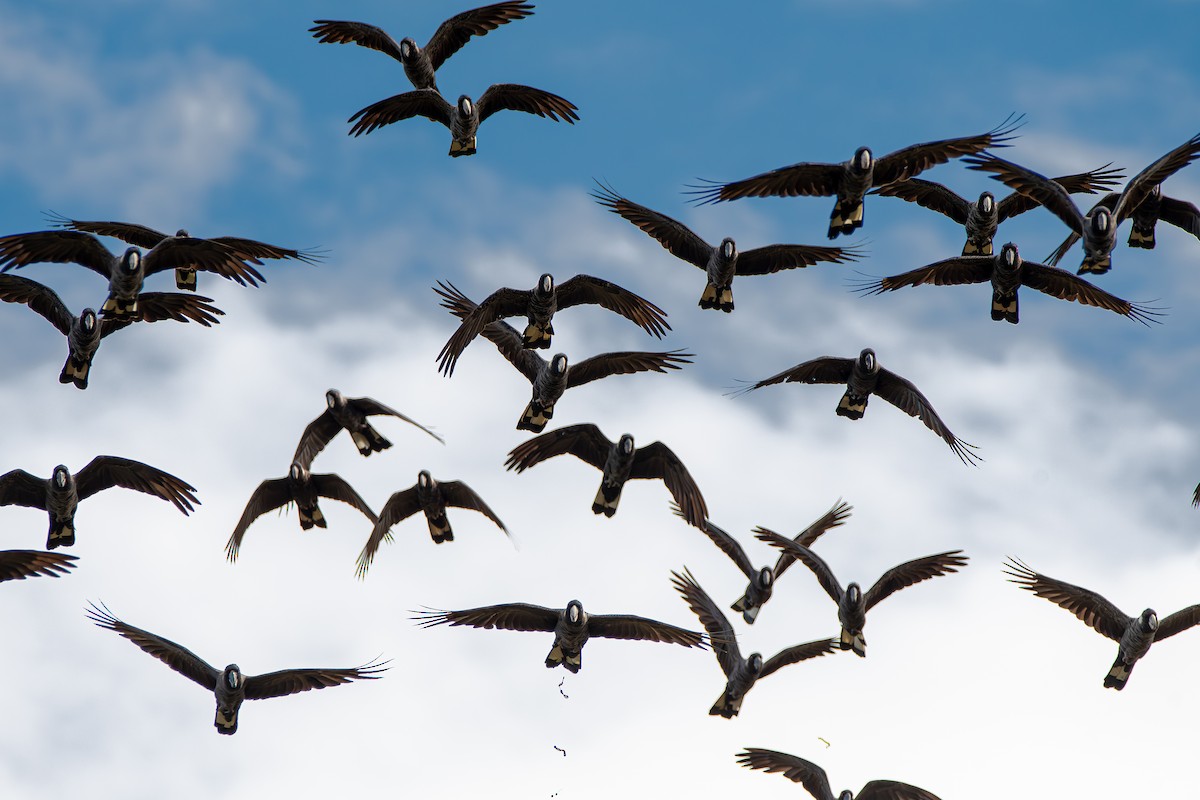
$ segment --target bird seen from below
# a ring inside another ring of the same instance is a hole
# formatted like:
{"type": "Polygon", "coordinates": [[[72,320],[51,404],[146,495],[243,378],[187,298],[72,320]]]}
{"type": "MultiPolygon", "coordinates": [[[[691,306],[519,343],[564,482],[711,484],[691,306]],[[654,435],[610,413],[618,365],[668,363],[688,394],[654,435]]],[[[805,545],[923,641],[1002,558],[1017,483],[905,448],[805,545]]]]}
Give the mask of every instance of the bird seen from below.
{"type": "Polygon", "coordinates": [[[814,763],[790,754],[761,748],[749,747],[737,755],[738,763],[750,769],[762,770],[768,773],[782,773],[784,777],[803,786],[815,800],[940,800],[937,796],[926,790],[909,784],[890,780],[870,780],[856,795],[847,789],[835,796],[825,770],[814,763]]]}
{"type": "Polygon", "coordinates": [[[371,398],[347,398],[337,389],[329,389],[326,393],[327,409],[306,427],[297,446],[292,460],[308,468],[313,460],[341,430],[346,430],[357,449],[364,457],[391,447],[393,443],[381,435],[367,420],[368,416],[383,415],[395,417],[409,423],[444,444],[442,437],[398,411],[371,398]]]}
{"type": "Polygon", "coordinates": [[[866,644],[863,632],[867,612],[877,604],[899,590],[935,577],[957,572],[958,568],[966,566],[968,559],[961,550],[949,551],[911,560],[888,570],[864,593],[858,583],[850,582],[844,590],[824,560],[806,546],[771,531],[762,531],[756,534],[756,538],[780,549],[805,565],[813,572],[822,588],[838,606],[838,618],[841,625],[840,649],[852,649],[859,657],[865,657],[866,644]]]}
{"type": "Polygon", "coordinates": [[[174,670],[214,693],[216,704],[214,724],[218,733],[229,735],[237,733],[239,710],[244,701],[287,696],[295,693],[341,685],[357,680],[377,679],[387,668],[387,662],[370,662],[360,667],[324,669],[290,669],[259,675],[245,675],[236,664],[230,664],[222,670],[217,670],[191,651],[174,642],[123,622],[102,605],[90,604],[86,612],[89,619],[99,627],[114,631],[174,670]]]}
{"type": "Polygon", "coordinates": [[[58,577],[66,574],[76,566],[77,557],[72,555],[33,550],[2,550],[0,554],[0,582],[19,580],[37,576],[58,577]]]}
{"type": "Polygon", "coordinates": [[[544,664],[549,668],[561,666],[573,673],[580,672],[582,649],[590,637],[647,641],[675,644],[687,647],[705,648],[704,635],[659,621],[632,615],[598,615],[585,612],[580,600],[572,600],[561,610],[522,603],[502,604],[458,611],[420,611],[413,619],[426,628],[441,624],[489,629],[554,632],[554,641],[544,664]]]}

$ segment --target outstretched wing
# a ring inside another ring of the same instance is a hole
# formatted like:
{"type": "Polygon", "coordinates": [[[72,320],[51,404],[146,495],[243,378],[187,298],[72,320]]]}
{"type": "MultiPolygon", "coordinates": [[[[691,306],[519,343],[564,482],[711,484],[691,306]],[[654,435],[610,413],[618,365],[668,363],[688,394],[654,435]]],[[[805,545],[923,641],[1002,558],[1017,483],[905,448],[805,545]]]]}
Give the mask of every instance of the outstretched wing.
{"type": "Polygon", "coordinates": [[[709,642],[720,665],[727,678],[734,674],[743,660],[739,650],[734,630],[719,607],[694,579],[689,570],[685,566],[683,574],[672,571],[672,584],[698,617],[709,636],[709,642]]]}
{"type": "Polygon", "coordinates": [[[321,689],[348,683],[357,680],[378,679],[381,673],[387,669],[387,661],[381,662],[374,661],[359,667],[353,668],[314,669],[293,669],[253,676],[246,676],[244,685],[246,700],[264,699],[284,696],[314,689],[321,689]]]}
{"type": "Polygon", "coordinates": [[[382,29],[374,25],[360,22],[321,19],[314,21],[315,25],[308,30],[319,43],[352,43],[381,52],[403,63],[401,51],[397,42],[382,29]]]}
{"type": "Polygon", "coordinates": [[[913,145],[893,152],[876,159],[873,171],[873,185],[880,186],[908,179],[936,165],[945,163],[954,158],[977,154],[991,147],[1004,147],[1014,137],[1013,132],[1023,125],[1023,115],[1014,118],[1010,115],[1000,126],[984,134],[940,140],[913,145]]]}
{"type": "Polygon", "coordinates": [[[519,473],[549,458],[568,453],[603,471],[606,460],[614,445],[594,424],[585,423],[563,427],[528,439],[510,451],[504,466],[509,470],[514,470],[519,473]]]}
{"type": "MultiPolygon", "coordinates": [[[[698,526],[722,552],[731,558],[743,574],[750,580],[754,580],[757,572],[742,546],[727,532],[706,518],[703,525],[698,526]]],[[[676,516],[687,519],[677,502],[673,502],[669,505],[676,516]]]]}
{"type": "Polygon", "coordinates": [[[895,592],[912,585],[932,578],[954,572],[967,564],[968,557],[961,555],[962,550],[954,550],[912,560],[887,570],[864,595],[864,610],[868,611],[874,606],[895,592]]]}
{"type": "Polygon", "coordinates": [[[672,218],[622,197],[609,186],[598,182],[600,189],[591,193],[599,203],[628,221],[656,240],[671,254],[700,268],[705,270],[713,248],[688,227],[672,218]]]}
{"type": "Polygon", "coordinates": [[[90,608],[86,610],[87,617],[98,626],[111,630],[132,642],[144,651],[160,660],[173,670],[181,674],[210,691],[214,691],[220,672],[191,651],[174,642],[139,628],[129,625],[113,615],[102,602],[98,605],[89,602],[90,608]]]}
{"type": "Polygon", "coordinates": [[[636,450],[629,478],[634,479],[661,479],[683,512],[682,516],[693,526],[704,528],[708,513],[705,501],[697,485],[680,459],[663,443],[657,441],[636,450]]]}
{"type": "Polygon", "coordinates": [[[884,196],[894,196],[942,214],[961,224],[966,224],[969,212],[970,202],[940,183],[915,178],[884,185],[874,189],[869,193],[884,196]]]}
{"type": "Polygon", "coordinates": [[[1154,636],[1154,641],[1159,641],[1200,624],[1200,605],[1193,605],[1174,613],[1160,620],[1154,636]]]}
{"type": "Polygon", "coordinates": [[[425,47],[425,51],[430,59],[435,70],[447,59],[464,46],[472,36],[482,36],[502,25],[532,15],[534,6],[528,3],[516,1],[509,1],[492,4],[460,13],[441,23],[425,47]]]}
{"type": "Polygon", "coordinates": [[[680,369],[682,364],[692,363],[690,358],[693,354],[678,350],[659,352],[626,351],[601,354],[569,366],[567,378],[567,388],[572,388],[595,380],[613,375],[634,373],[648,371],[663,373],[670,369],[680,369]]]}
{"type": "Polygon", "coordinates": [[[750,197],[780,196],[784,197],[807,196],[834,196],[839,189],[844,171],[843,164],[802,162],[763,173],[738,181],[723,183],[702,179],[705,185],[694,186],[687,193],[693,195],[695,203],[707,204],[750,197]]]}
{"type": "Polygon", "coordinates": [[[319,496],[339,501],[350,505],[361,512],[374,524],[378,521],[378,517],[358,493],[346,481],[336,474],[311,474],[310,479],[314,488],[319,496]]]}
{"type": "Polygon", "coordinates": [[[1147,325],[1151,322],[1159,322],[1155,317],[1161,315],[1160,311],[1144,305],[1124,300],[1063,269],[1034,262],[1023,261],[1021,281],[1024,285],[1054,297],[1112,311],[1147,325]]]}
{"type": "Polygon", "coordinates": [[[421,116],[449,127],[453,116],[453,106],[434,89],[419,89],[398,94],[365,107],[354,113],[347,121],[354,124],[348,133],[353,136],[369,133],[383,126],[416,116],[421,116]]]}
{"type": "Polygon", "coordinates": [[[782,773],[785,778],[801,784],[816,800],[835,800],[826,772],[822,768],[814,763],[790,754],[761,748],[747,748],[737,756],[739,764],[750,769],[762,770],[768,773],[782,773]]]}
{"type": "Polygon", "coordinates": [[[826,356],[804,362],[739,390],[734,394],[739,395],[767,386],[787,382],[799,382],[809,384],[844,384],[848,381],[852,371],[855,359],[826,356]]]}
{"type": "Polygon", "coordinates": [[[70,311],[56,293],[47,286],[32,280],[18,276],[0,274],[0,301],[25,304],[32,310],[45,318],[64,335],[69,335],[74,318],[70,311]]]}
{"type": "MultiPolygon", "coordinates": [[[[853,507],[839,499],[837,503],[817,520],[793,538],[794,542],[810,548],[824,533],[833,528],[843,525],[845,521],[851,514],[853,507]]],[[[796,559],[785,551],[780,554],[773,571],[776,579],[784,573],[796,559]]],[[[769,530],[759,526],[751,533],[756,533],[769,530]]]]}
{"type": "Polygon", "coordinates": [[[211,305],[212,298],[184,293],[163,293],[154,292],[138,294],[138,311],[133,317],[117,319],[110,317],[100,320],[100,334],[103,338],[136,322],[155,322],[169,320],[181,322],[194,321],[206,327],[219,323],[217,316],[223,316],[224,312],[211,305]]]}
{"type": "Polygon", "coordinates": [[[980,283],[990,280],[995,262],[995,257],[986,255],[969,255],[949,258],[900,274],[886,277],[863,284],[858,290],[865,294],[880,294],[887,291],[894,291],[900,288],[925,284],[940,285],[958,285],[980,283]]]}
{"type": "Polygon", "coordinates": [[[37,263],[77,263],[109,279],[116,257],[94,236],[88,233],[64,230],[47,231],[15,234],[0,237],[0,272],[37,263]]]}
{"type": "Polygon", "coordinates": [[[71,219],[51,211],[46,216],[56,227],[120,239],[125,242],[146,250],[152,249],[169,235],[143,225],[113,221],[84,221],[71,219]]]}
{"type": "Polygon", "coordinates": [[[0,476],[0,505],[15,505],[46,510],[46,481],[37,477],[22,469],[16,469],[0,476]]]}
{"type": "Polygon", "coordinates": [[[293,501],[291,490],[287,478],[266,479],[257,487],[249,500],[226,545],[227,559],[232,562],[236,560],[246,530],[256,519],[269,511],[282,507],[293,501]]]}
{"type": "Polygon", "coordinates": [[[481,303],[477,305],[463,317],[459,327],[446,342],[437,356],[440,371],[447,376],[452,375],[457,361],[465,349],[488,325],[501,319],[525,314],[532,291],[507,288],[501,288],[490,295],[481,303]]]}
{"type": "Polygon", "coordinates": [[[771,545],[804,564],[812,571],[821,586],[835,603],[841,603],[844,590],[825,561],[805,545],[767,529],[760,529],[755,534],[756,538],[771,545]]]}
{"type": "Polygon", "coordinates": [[[97,456],[76,474],[78,497],[82,500],[102,490],[113,487],[130,489],[149,494],[170,502],[186,516],[201,502],[194,496],[195,488],[175,476],[141,462],[114,456],[97,456]]]}
{"type": "Polygon", "coordinates": [[[477,628],[522,631],[536,631],[553,632],[560,618],[561,611],[525,603],[510,603],[457,611],[424,610],[416,612],[412,619],[425,628],[444,624],[452,626],[469,626],[477,628]]]}
{"type": "Polygon", "coordinates": [[[1065,188],[1044,175],[991,154],[986,153],[980,156],[974,156],[964,159],[969,169],[991,173],[993,178],[1044,207],[1060,219],[1075,233],[1082,235],[1084,227],[1084,217],[1065,188]]]}
{"type": "Polygon", "coordinates": [[[369,567],[383,541],[391,541],[390,529],[401,521],[422,510],[417,494],[417,488],[415,484],[408,489],[393,493],[384,505],[364,547],[357,560],[356,573],[360,579],[364,578],[369,567]]]}
{"type": "Polygon", "coordinates": [[[819,262],[844,263],[857,260],[864,251],[861,247],[837,247],[791,244],[774,244],[742,252],[737,256],[736,275],[760,275],[771,274],[787,269],[808,267],[819,262]]]}
{"type": "Polygon", "coordinates": [[[59,577],[74,567],[78,557],[59,553],[31,550],[0,550],[0,582],[38,576],[59,577]]]}
{"type": "MultiPolygon", "coordinates": [[[[536,380],[539,373],[546,363],[535,351],[524,348],[521,335],[505,322],[495,321],[484,326],[481,333],[495,345],[500,353],[532,383],[536,380]]],[[[442,299],[441,304],[462,321],[478,306],[451,283],[439,281],[434,290],[442,299]]]]}
{"type": "Polygon", "coordinates": [[[466,484],[460,481],[447,481],[438,483],[446,505],[476,511],[486,516],[508,535],[509,533],[506,527],[498,517],[478,494],[466,484]]]}
{"type": "MultiPolygon", "coordinates": [[[[1070,194],[1083,193],[1094,194],[1103,189],[1110,189],[1124,176],[1120,168],[1109,169],[1111,162],[1103,167],[1087,172],[1057,177],[1050,179],[1060,185],[1070,194]]],[[[1014,192],[996,203],[998,223],[1037,207],[1037,201],[1018,192],[1014,192]]],[[[1110,202],[1114,205],[1118,195],[1114,193],[1110,202]]]]}
{"type": "Polygon", "coordinates": [[[1039,597],[1044,598],[1069,611],[1090,627],[1110,639],[1119,642],[1132,619],[1109,601],[1097,593],[1038,573],[1016,558],[1009,557],[1004,574],[1011,576],[1009,580],[1039,597]]]}
{"type": "Polygon", "coordinates": [[[982,460],[976,453],[976,446],[956,438],[940,418],[926,397],[909,381],[884,368],[881,368],[874,393],[910,416],[917,417],[932,431],[944,440],[964,464],[975,465],[982,460]]]}
{"type": "Polygon", "coordinates": [[[590,636],[630,640],[640,640],[676,644],[688,647],[705,647],[703,634],[651,619],[633,615],[589,615],[587,625],[590,636]]]}
{"type": "Polygon", "coordinates": [[[560,96],[532,87],[515,84],[494,84],[488,88],[478,100],[477,105],[480,123],[499,110],[509,110],[520,111],[557,121],[564,121],[570,124],[579,119],[576,106],[560,96]]]}
{"type": "Polygon", "coordinates": [[[580,273],[556,287],[558,309],[585,304],[595,304],[621,315],[639,326],[648,333],[661,339],[670,326],[665,322],[666,312],[646,299],[609,281],[580,273]]]}
{"type": "Polygon", "coordinates": [[[306,469],[310,468],[313,460],[342,429],[330,411],[326,410],[305,427],[292,460],[300,464],[306,469]]]}
{"type": "Polygon", "coordinates": [[[837,639],[829,638],[801,644],[786,648],[770,658],[764,664],[761,672],[758,677],[763,678],[785,666],[836,652],[840,649],[837,639]]]}
{"type": "Polygon", "coordinates": [[[1126,186],[1113,210],[1115,224],[1119,224],[1133,214],[1155,187],[1200,156],[1200,134],[1197,134],[1148,166],[1132,178],[1126,186]]]}
{"type": "Polygon", "coordinates": [[[444,439],[438,434],[391,407],[369,397],[347,399],[348,404],[367,416],[387,415],[398,418],[418,428],[437,440],[444,444],[444,439]]]}

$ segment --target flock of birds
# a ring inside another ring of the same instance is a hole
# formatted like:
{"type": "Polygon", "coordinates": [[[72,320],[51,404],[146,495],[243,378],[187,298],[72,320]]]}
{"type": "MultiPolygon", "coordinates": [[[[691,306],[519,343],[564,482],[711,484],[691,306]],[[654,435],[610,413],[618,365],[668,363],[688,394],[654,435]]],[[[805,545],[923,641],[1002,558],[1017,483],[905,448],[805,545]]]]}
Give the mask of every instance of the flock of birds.
{"type": "MultiPolygon", "coordinates": [[[[889,569],[865,591],[856,581],[843,585],[813,548],[818,538],[847,521],[852,507],[841,501],[793,538],[759,527],[753,536],[780,551],[774,564],[757,568],[737,540],[714,523],[699,487],[680,458],[662,441],[638,447],[629,432],[613,441],[594,424],[575,424],[544,432],[565,390],[613,375],[679,370],[693,355],[680,349],[604,353],[575,363],[559,352],[547,360],[535,351],[550,348],[558,311],[588,303],[618,314],[660,340],[670,329],[664,309],[603,278],[579,274],[560,283],[545,273],[532,289],[499,288],[477,304],[448,280],[433,289],[458,324],[435,359],[442,374],[452,376],[463,351],[482,335],[530,382],[532,392],[515,428],[537,434],[511,450],[504,466],[519,473],[557,455],[570,454],[602,472],[591,511],[613,517],[627,480],[660,480],[673,497],[675,513],[707,536],[747,578],[746,591],[729,607],[753,625],[784,574],[796,561],[805,566],[836,605],[840,636],[798,644],[765,659],[758,652],[742,656],[732,622],[685,567],[671,581],[704,632],[630,614],[591,614],[575,599],[560,610],[516,602],[462,610],[415,612],[418,624],[553,633],[545,665],[578,672],[590,637],[643,640],[713,650],[726,682],[709,714],[733,718],[753,684],[785,666],[847,650],[866,657],[866,612],[895,592],[967,566],[961,549],[917,558],[889,569]],[[525,317],[523,332],[504,322],[525,317]]],[[[1116,297],[1079,276],[1110,270],[1120,224],[1132,219],[1129,246],[1153,249],[1155,224],[1164,220],[1200,238],[1200,213],[1192,203],[1163,195],[1160,184],[1200,156],[1200,134],[1185,141],[1115,190],[1123,174],[1110,163],[1085,173],[1049,178],[989,152],[1010,146],[1024,120],[1012,117],[987,133],[918,144],[878,157],[862,146],[844,163],[797,163],[737,181],[693,187],[697,202],[711,203],[766,196],[831,196],[830,240],[862,228],[867,194],[897,197],[943,214],[966,228],[962,253],[904,273],[864,282],[858,290],[875,295],[909,286],[991,283],[993,320],[1018,323],[1018,291],[1022,286],[1065,300],[1106,309],[1145,324],[1156,321],[1162,310],[1116,297]],[[1025,260],[1011,242],[993,251],[998,224],[1041,206],[1066,223],[1069,235],[1044,263],[1025,260]],[[985,191],[973,202],[916,175],[958,158],[1013,190],[1002,200],[985,191]],[[1056,266],[1077,240],[1082,242],[1083,258],[1078,276],[1056,266]],[[1085,213],[1070,195],[1108,192],[1085,213]]],[[[138,323],[171,320],[214,326],[222,312],[197,292],[197,270],[256,287],[264,259],[290,259],[316,265],[325,255],[236,237],[199,238],[182,229],[172,236],[135,224],[54,218],[54,229],[0,236],[0,300],[29,306],[67,337],[68,355],[59,379],[84,390],[102,337],[138,323]],[[45,262],[80,264],[107,279],[109,288],[100,308],[73,314],[50,287],[8,272],[45,262]],[[180,292],[142,292],[145,278],[172,269],[180,292]],[[101,235],[130,244],[119,256],[102,243],[101,235]]],[[[343,429],[364,458],[392,446],[368,418],[397,417],[441,441],[437,434],[375,398],[347,398],[331,388],[324,411],[303,430],[285,477],[264,480],[253,492],[225,547],[234,562],[252,523],[266,512],[296,504],[301,529],[327,526],[318,500],[336,500],[354,507],[373,523],[355,570],[362,579],[394,526],[421,512],[435,544],[454,541],[448,508],[479,511],[507,535],[505,524],[480,495],[460,480],[438,480],[422,469],[412,487],[393,493],[378,514],[339,474],[311,472],[313,461],[343,429]]],[[[424,48],[367,23],[318,19],[310,32],[320,43],[353,43],[400,60],[414,89],[372,104],[349,117],[354,137],[417,115],[439,122],[451,130],[450,156],[475,155],[479,124],[500,109],[574,123],[579,118],[574,104],[545,90],[514,84],[493,84],[476,101],[463,94],[451,105],[437,88],[436,69],[470,40],[534,13],[528,2],[501,2],[457,14],[440,25],[424,48]]],[[[0,553],[0,581],[67,574],[76,558],[51,551],[74,544],[77,503],[111,487],[129,488],[170,502],[185,516],[199,503],[195,487],[170,473],[128,458],[100,454],[76,473],[61,464],[45,479],[16,468],[0,476],[0,503],[44,510],[50,519],[45,551],[13,550],[0,553]]],[[[774,243],[742,251],[731,237],[714,246],[676,220],[597,184],[595,201],[653,238],[671,254],[706,273],[699,308],[733,312],[733,278],[862,259],[863,248],[774,243]]],[[[92,604],[86,615],[215,694],[217,732],[234,734],[242,702],[381,677],[387,661],[336,669],[289,669],[260,676],[243,675],[235,663],[219,671],[180,644],[125,623],[101,604],[92,604]]],[[[915,383],[881,366],[872,348],[856,356],[813,358],[742,388],[742,393],[785,382],[844,386],[835,414],[858,421],[873,394],[921,421],[966,465],[979,465],[978,448],[954,435],[915,383]]],[[[1159,619],[1151,608],[1131,618],[1097,593],[1039,573],[1015,558],[1005,564],[1006,574],[1019,586],[1058,605],[1119,646],[1103,686],[1120,690],[1151,644],[1200,624],[1200,604],[1159,619]]],[[[822,768],[795,755],[749,747],[737,760],[750,769],[782,773],[821,800],[834,800],[822,768]]],[[[862,800],[937,800],[931,792],[895,781],[870,781],[857,796],[862,800]]]]}

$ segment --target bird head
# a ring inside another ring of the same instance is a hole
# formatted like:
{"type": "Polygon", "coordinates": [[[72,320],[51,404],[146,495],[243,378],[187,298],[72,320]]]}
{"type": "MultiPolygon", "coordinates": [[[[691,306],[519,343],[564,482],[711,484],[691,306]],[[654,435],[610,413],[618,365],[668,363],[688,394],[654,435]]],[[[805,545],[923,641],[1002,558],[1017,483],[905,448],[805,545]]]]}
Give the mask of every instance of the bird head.
{"type": "Polygon", "coordinates": [[[345,405],[345,400],[343,395],[336,389],[329,389],[326,393],[327,405],[329,409],[334,409],[345,405]]]}
{"type": "Polygon", "coordinates": [[[1139,624],[1143,631],[1148,632],[1152,632],[1158,630],[1158,619],[1156,613],[1153,609],[1145,609],[1139,617],[1139,624]]]}
{"type": "Polygon", "coordinates": [[[736,244],[732,238],[727,237],[722,240],[720,251],[723,258],[727,261],[733,260],[737,254],[736,244]]]}
{"type": "Polygon", "coordinates": [[[122,257],[120,263],[120,268],[124,273],[134,274],[139,270],[141,262],[141,251],[135,247],[128,247],[122,257]]]}
{"type": "Polygon", "coordinates": [[[1112,226],[1112,212],[1105,207],[1101,206],[1093,211],[1090,218],[1090,227],[1094,234],[1101,235],[1107,235],[1112,226]]]}
{"type": "Polygon", "coordinates": [[[550,365],[550,372],[556,376],[562,376],[566,374],[568,367],[568,362],[566,354],[558,353],[552,359],[550,365]]]}
{"type": "Polygon", "coordinates": [[[422,470],[418,473],[417,484],[421,489],[427,489],[431,487],[433,480],[429,471],[425,470],[422,470]]]}
{"type": "Polygon", "coordinates": [[[985,191],[981,193],[977,202],[977,207],[985,214],[991,214],[995,209],[995,201],[992,193],[985,191]]]}
{"type": "Polygon", "coordinates": [[[400,42],[400,49],[402,61],[406,63],[412,59],[420,53],[420,48],[412,38],[406,37],[400,42]]]}
{"type": "Polygon", "coordinates": [[[861,147],[856,150],[851,163],[854,170],[859,173],[864,173],[871,169],[873,161],[872,151],[866,147],[861,147]]]}
{"type": "Polygon", "coordinates": [[[581,602],[577,600],[573,600],[568,603],[565,616],[568,624],[576,627],[582,625],[586,619],[581,602]]]}
{"type": "Polygon", "coordinates": [[[1012,243],[1007,243],[1002,246],[999,261],[1001,268],[1010,272],[1015,270],[1021,265],[1021,260],[1017,246],[1012,243]]]}
{"type": "Polygon", "coordinates": [[[90,334],[95,331],[97,324],[97,316],[95,310],[91,308],[84,308],[79,317],[81,326],[86,333],[90,334]]]}
{"type": "Polygon", "coordinates": [[[764,567],[757,573],[757,583],[760,588],[764,589],[769,587],[772,585],[774,578],[774,574],[771,567],[764,567]]]}
{"type": "Polygon", "coordinates": [[[222,680],[228,689],[236,691],[241,685],[243,680],[243,676],[237,664],[230,664],[224,670],[222,674],[222,680]]]}
{"type": "Polygon", "coordinates": [[[294,481],[302,481],[306,470],[298,461],[294,461],[289,468],[289,477],[294,481]]]}
{"type": "Polygon", "coordinates": [[[876,358],[874,350],[870,348],[866,348],[861,351],[858,361],[861,367],[868,373],[874,373],[878,371],[879,367],[876,358]]]}
{"type": "Polygon", "coordinates": [[[181,228],[175,232],[175,237],[180,238],[191,238],[188,230],[181,228]]]}
{"type": "Polygon", "coordinates": [[[634,439],[632,435],[627,433],[622,435],[618,443],[618,448],[621,454],[626,456],[631,455],[634,451],[634,439]]]}
{"type": "Polygon", "coordinates": [[[762,671],[763,665],[763,659],[760,653],[755,652],[751,654],[747,660],[747,667],[752,675],[757,675],[762,671]]]}
{"type": "Polygon", "coordinates": [[[846,595],[850,603],[856,605],[861,601],[861,588],[857,583],[853,582],[848,584],[846,591],[846,595]]]}
{"type": "Polygon", "coordinates": [[[457,105],[458,111],[461,116],[471,116],[473,112],[473,104],[471,98],[466,95],[461,95],[458,100],[457,105]]]}
{"type": "Polygon", "coordinates": [[[70,477],[70,473],[66,466],[60,464],[54,468],[52,477],[55,486],[61,490],[67,487],[70,477]]]}
{"type": "Polygon", "coordinates": [[[537,287],[538,292],[543,295],[548,295],[552,293],[554,289],[554,281],[552,275],[548,273],[545,273],[540,276],[537,287]]]}

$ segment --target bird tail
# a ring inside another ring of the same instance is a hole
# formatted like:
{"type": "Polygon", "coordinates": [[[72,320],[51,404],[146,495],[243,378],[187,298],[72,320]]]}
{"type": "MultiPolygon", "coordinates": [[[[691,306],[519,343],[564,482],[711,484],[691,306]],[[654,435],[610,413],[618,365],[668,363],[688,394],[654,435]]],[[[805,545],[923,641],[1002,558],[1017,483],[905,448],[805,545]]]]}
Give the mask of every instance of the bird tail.
{"type": "Polygon", "coordinates": [[[861,419],[863,416],[868,403],[868,396],[859,397],[853,396],[848,388],[839,402],[836,411],[837,415],[847,417],[853,420],[861,419]]]}
{"type": "Polygon", "coordinates": [[[1125,663],[1121,654],[1119,653],[1110,670],[1104,680],[1104,687],[1118,690],[1122,690],[1126,684],[1134,665],[1133,663],[1125,663]]]}
{"type": "Polygon", "coordinates": [[[835,239],[839,233],[848,235],[863,225],[863,203],[861,199],[854,201],[848,201],[838,198],[831,214],[828,234],[828,238],[835,239]]]}
{"type": "Polygon", "coordinates": [[[718,715],[726,719],[730,719],[738,715],[744,696],[743,695],[731,700],[726,691],[716,700],[709,712],[710,715],[718,715]]]}
{"type": "Polygon", "coordinates": [[[101,311],[102,315],[118,320],[127,320],[134,319],[138,316],[139,310],[137,300],[137,295],[129,299],[118,298],[110,295],[105,301],[101,311]]]}
{"type": "Polygon", "coordinates": [[[60,383],[72,383],[79,389],[87,389],[88,375],[91,362],[79,359],[72,353],[66,361],[59,377],[60,383]]]}
{"type": "Polygon", "coordinates": [[[602,514],[611,518],[616,512],[624,484],[612,486],[602,481],[593,503],[592,510],[595,514],[602,514]]]}
{"type": "Polygon", "coordinates": [[[730,608],[742,614],[744,621],[748,624],[753,624],[758,614],[761,609],[761,605],[750,605],[746,595],[742,595],[730,608]]]}
{"type": "Polygon", "coordinates": [[[468,156],[476,154],[476,137],[474,135],[466,139],[453,139],[449,151],[449,155],[453,157],[468,156]]]}
{"type": "Polygon", "coordinates": [[[993,241],[989,239],[981,245],[972,239],[967,239],[963,247],[961,255],[993,255],[993,241]]]}
{"type": "Polygon", "coordinates": [[[839,645],[841,650],[851,650],[860,657],[865,657],[866,643],[862,632],[852,633],[843,627],[841,633],[839,645]]]}
{"type": "Polygon", "coordinates": [[[515,429],[529,431],[537,433],[542,431],[553,416],[554,404],[544,407],[535,401],[531,401],[526,407],[515,429]]]}
{"type": "Polygon", "coordinates": [[[314,504],[311,508],[306,508],[298,505],[300,524],[303,530],[308,530],[315,526],[323,528],[327,527],[326,521],[318,505],[314,504]]]}
{"type": "Polygon", "coordinates": [[[556,641],[546,658],[545,662],[546,668],[552,668],[558,666],[564,662],[564,655],[560,645],[556,641]]]}
{"type": "Polygon", "coordinates": [[[46,547],[50,550],[60,547],[73,545],[75,542],[75,532],[73,519],[61,520],[51,518],[46,547]]]}
{"type": "Polygon", "coordinates": [[[440,544],[444,542],[453,541],[454,537],[448,518],[444,512],[443,512],[434,517],[427,517],[427,521],[430,534],[435,543],[440,544]]]}
{"type": "Polygon", "coordinates": [[[543,326],[531,321],[523,331],[522,347],[526,349],[548,349],[551,344],[552,336],[554,333],[552,322],[548,322],[543,326]]]}
{"type": "Polygon", "coordinates": [[[226,710],[218,706],[215,715],[214,724],[219,734],[231,735],[236,733],[238,721],[238,709],[226,710]]]}
{"type": "Polygon", "coordinates": [[[176,268],[175,273],[175,277],[177,288],[181,290],[195,292],[197,289],[197,270],[189,268],[176,268]]]}
{"type": "Polygon", "coordinates": [[[378,452],[392,447],[392,443],[380,434],[372,426],[367,425],[363,431],[353,431],[349,434],[362,456],[369,456],[374,452],[378,452]]]}
{"type": "Polygon", "coordinates": [[[1018,323],[1018,298],[1016,293],[1006,294],[994,290],[993,294],[991,316],[994,321],[1003,320],[1014,324],[1018,323]]]}
{"type": "Polygon", "coordinates": [[[1154,249],[1156,243],[1155,238],[1155,225],[1142,226],[1135,221],[1127,242],[1129,247],[1148,249],[1154,249]]]}
{"type": "Polygon", "coordinates": [[[1085,255],[1084,259],[1077,273],[1078,275],[1089,274],[1103,274],[1111,270],[1111,255],[1107,254],[1100,257],[1095,257],[1091,255],[1085,255]]]}
{"type": "Polygon", "coordinates": [[[731,287],[717,287],[709,281],[698,304],[701,309],[710,309],[719,310],[728,313],[734,309],[731,287]]]}

